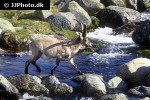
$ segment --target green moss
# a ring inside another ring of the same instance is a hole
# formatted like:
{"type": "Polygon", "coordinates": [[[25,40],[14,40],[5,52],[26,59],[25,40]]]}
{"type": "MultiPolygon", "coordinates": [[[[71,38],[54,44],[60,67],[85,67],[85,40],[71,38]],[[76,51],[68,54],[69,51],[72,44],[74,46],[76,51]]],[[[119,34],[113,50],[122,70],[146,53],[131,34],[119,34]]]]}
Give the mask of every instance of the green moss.
{"type": "Polygon", "coordinates": [[[93,52],[93,48],[91,47],[86,47],[83,51],[82,53],[85,54],[91,54],[93,52]]]}
{"type": "Polygon", "coordinates": [[[150,58],[150,47],[148,46],[143,46],[139,48],[138,52],[138,56],[143,57],[150,58]]]}
{"type": "Polygon", "coordinates": [[[150,2],[145,2],[144,4],[146,8],[149,8],[150,6],[150,2]]]}

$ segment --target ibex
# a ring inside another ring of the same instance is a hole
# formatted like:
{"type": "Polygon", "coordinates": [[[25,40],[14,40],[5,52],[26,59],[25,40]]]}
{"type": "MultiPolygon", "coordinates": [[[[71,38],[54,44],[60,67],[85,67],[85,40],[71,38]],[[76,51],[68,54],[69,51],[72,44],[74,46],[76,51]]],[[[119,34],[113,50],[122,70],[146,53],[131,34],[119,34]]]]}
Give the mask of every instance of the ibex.
{"type": "Polygon", "coordinates": [[[41,71],[40,67],[36,64],[36,61],[43,55],[47,58],[56,58],[56,63],[52,70],[51,71],[51,75],[53,75],[55,70],[56,70],[57,66],[59,65],[60,61],[64,59],[69,61],[71,64],[76,70],[79,75],[83,74],[78,68],[76,64],[75,64],[73,59],[74,55],[78,53],[78,51],[86,47],[87,46],[92,46],[91,42],[90,42],[86,36],[87,28],[87,26],[86,25],[81,23],[77,20],[76,21],[80,24],[81,28],[81,32],[78,32],[79,36],[77,39],[73,39],[69,41],[62,40],[50,37],[42,37],[35,39],[31,39],[31,43],[29,44],[30,48],[30,49],[32,53],[31,59],[27,60],[25,66],[25,74],[29,74],[28,72],[28,68],[30,64],[32,64],[36,67],[38,72],[42,72],[41,71]]]}

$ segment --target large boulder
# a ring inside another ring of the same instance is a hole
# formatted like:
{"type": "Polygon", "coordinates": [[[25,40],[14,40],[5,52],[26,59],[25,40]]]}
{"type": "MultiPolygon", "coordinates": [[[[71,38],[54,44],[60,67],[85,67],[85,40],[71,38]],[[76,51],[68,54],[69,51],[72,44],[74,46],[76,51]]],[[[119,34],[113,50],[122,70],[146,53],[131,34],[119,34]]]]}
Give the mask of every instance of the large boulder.
{"type": "Polygon", "coordinates": [[[85,25],[90,25],[91,23],[91,19],[89,15],[77,2],[73,1],[70,2],[60,9],[61,12],[71,12],[76,18],[76,19],[82,23],[87,24],[85,25]]]}
{"type": "Polygon", "coordinates": [[[0,99],[3,100],[17,100],[19,97],[19,93],[18,89],[7,80],[4,76],[0,75],[0,99]]]}
{"type": "Polygon", "coordinates": [[[104,95],[104,96],[99,99],[101,100],[128,100],[127,96],[126,95],[122,93],[117,93],[119,94],[112,94],[104,95]]]}
{"type": "Polygon", "coordinates": [[[128,90],[126,89],[128,89],[126,84],[121,78],[116,76],[116,77],[113,78],[108,81],[108,86],[107,84],[108,89],[112,90],[111,91],[112,93],[112,91],[117,93],[118,92],[122,91],[121,92],[128,90]]]}
{"type": "Polygon", "coordinates": [[[56,27],[57,28],[63,28],[73,30],[78,30],[78,32],[80,28],[79,27],[79,26],[75,20],[72,20],[77,18],[71,13],[69,12],[66,13],[60,12],[55,14],[54,14],[48,17],[47,19],[50,24],[50,25],[53,29],[54,31],[56,27]]]}
{"type": "Polygon", "coordinates": [[[146,76],[150,73],[150,59],[144,58],[138,58],[134,59],[131,61],[122,65],[117,72],[117,75],[121,77],[122,79],[128,82],[134,83],[136,84],[140,84],[142,83],[143,85],[146,76]]]}
{"type": "Polygon", "coordinates": [[[98,15],[101,20],[102,26],[106,26],[110,27],[115,28],[119,27],[125,24],[126,22],[126,18],[131,21],[134,20],[139,16],[140,16],[140,13],[138,11],[131,9],[123,7],[115,6],[109,6],[105,8],[103,12],[98,15]]]}
{"type": "Polygon", "coordinates": [[[21,92],[19,93],[23,93],[22,94],[27,92],[32,95],[39,95],[43,94],[44,95],[48,95],[49,94],[49,90],[42,84],[41,83],[41,79],[35,76],[27,75],[18,75],[16,76],[10,76],[7,78],[13,85],[17,87],[17,89],[21,92]]]}
{"type": "Polygon", "coordinates": [[[105,85],[101,80],[99,77],[95,76],[89,76],[85,78],[81,83],[81,87],[82,93],[89,96],[93,96],[100,97],[106,94],[106,90],[105,85]]]}
{"type": "Polygon", "coordinates": [[[106,6],[112,5],[116,6],[125,7],[125,2],[122,1],[124,0],[101,0],[102,3],[106,6]]]}
{"type": "Polygon", "coordinates": [[[0,29],[2,29],[3,31],[7,30],[11,30],[9,31],[15,32],[15,29],[12,24],[8,21],[4,19],[0,18],[0,29]]]}
{"type": "Polygon", "coordinates": [[[49,90],[51,95],[60,95],[60,96],[64,95],[68,95],[72,93],[73,92],[73,88],[65,83],[60,83],[60,81],[58,80],[59,79],[54,76],[46,76],[42,78],[42,82],[49,90]]]}
{"type": "Polygon", "coordinates": [[[144,20],[146,21],[141,21],[139,25],[133,33],[132,36],[133,41],[137,44],[144,46],[149,46],[150,42],[150,20],[144,20]]]}
{"type": "Polygon", "coordinates": [[[145,97],[149,97],[150,95],[150,87],[143,86],[140,86],[132,88],[128,91],[129,94],[137,96],[145,97]]]}
{"type": "Polygon", "coordinates": [[[86,10],[89,15],[93,15],[104,9],[104,5],[99,1],[101,0],[75,0],[82,8],[86,10]]]}

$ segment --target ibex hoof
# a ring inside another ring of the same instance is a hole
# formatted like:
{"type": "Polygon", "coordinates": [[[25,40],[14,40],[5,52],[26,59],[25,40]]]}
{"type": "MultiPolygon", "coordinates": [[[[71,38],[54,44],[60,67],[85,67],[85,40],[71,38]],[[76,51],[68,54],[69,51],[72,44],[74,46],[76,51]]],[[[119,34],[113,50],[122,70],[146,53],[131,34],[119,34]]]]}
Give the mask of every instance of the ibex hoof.
{"type": "Polygon", "coordinates": [[[80,75],[82,75],[85,74],[80,71],[78,71],[79,76],[80,75]]]}
{"type": "Polygon", "coordinates": [[[28,71],[23,72],[26,74],[29,74],[28,71]]]}

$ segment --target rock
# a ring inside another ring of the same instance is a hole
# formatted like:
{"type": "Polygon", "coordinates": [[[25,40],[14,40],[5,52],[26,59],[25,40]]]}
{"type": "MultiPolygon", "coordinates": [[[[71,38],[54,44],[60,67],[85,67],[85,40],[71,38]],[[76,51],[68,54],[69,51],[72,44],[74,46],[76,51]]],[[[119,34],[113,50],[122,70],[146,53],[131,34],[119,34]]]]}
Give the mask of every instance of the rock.
{"type": "Polygon", "coordinates": [[[11,100],[9,99],[14,100],[12,99],[17,100],[19,97],[19,93],[18,89],[7,80],[4,76],[0,75],[0,99],[3,100],[11,100]]]}
{"type": "Polygon", "coordinates": [[[94,15],[100,11],[104,9],[104,5],[99,1],[101,0],[75,0],[82,8],[86,10],[89,15],[94,15]]]}
{"type": "Polygon", "coordinates": [[[132,9],[137,10],[137,2],[139,1],[135,0],[126,0],[126,5],[127,7],[132,9]]]}
{"type": "Polygon", "coordinates": [[[59,10],[62,12],[71,12],[76,18],[76,19],[82,23],[87,24],[85,25],[90,25],[91,23],[91,19],[89,15],[77,2],[73,1],[70,2],[63,7],[61,7],[63,8],[59,10]]]}
{"type": "Polygon", "coordinates": [[[22,94],[27,92],[32,95],[39,95],[43,94],[44,95],[48,95],[49,94],[49,90],[42,84],[41,85],[41,81],[40,78],[36,77],[37,76],[25,75],[19,75],[15,76],[10,76],[7,78],[13,85],[17,87],[17,88],[22,94]]]}
{"type": "Polygon", "coordinates": [[[125,24],[126,22],[126,18],[131,21],[135,20],[139,15],[140,17],[140,13],[138,11],[131,9],[123,7],[115,6],[108,6],[110,7],[106,7],[103,12],[98,15],[101,20],[102,26],[106,26],[110,27],[115,28],[119,27],[125,24]]]}
{"type": "Polygon", "coordinates": [[[34,13],[36,17],[40,19],[41,20],[45,21],[45,20],[53,13],[49,11],[51,10],[36,10],[34,13]]]}
{"type": "Polygon", "coordinates": [[[59,80],[57,80],[59,79],[54,76],[46,76],[42,78],[42,85],[43,83],[46,87],[48,84],[60,84],[59,80]]]}
{"type": "Polygon", "coordinates": [[[145,85],[150,87],[150,72],[145,78],[144,83],[145,81],[145,85]]]}
{"type": "Polygon", "coordinates": [[[93,96],[100,97],[106,94],[106,90],[105,85],[100,79],[99,77],[95,76],[89,76],[85,78],[81,83],[81,87],[82,93],[89,96],[93,96]]]}
{"type": "Polygon", "coordinates": [[[101,100],[128,100],[127,96],[125,94],[121,93],[117,94],[109,94],[104,96],[99,99],[101,100]]]}
{"type": "Polygon", "coordinates": [[[11,30],[9,31],[15,32],[15,30],[12,24],[8,21],[1,18],[0,19],[0,29],[4,30],[2,31],[11,30]]]}
{"type": "Polygon", "coordinates": [[[101,0],[102,3],[106,6],[114,5],[115,6],[125,7],[125,2],[122,1],[124,0],[101,0]]]}
{"type": "Polygon", "coordinates": [[[108,83],[107,87],[112,90],[116,93],[116,92],[123,91],[127,90],[127,87],[125,82],[119,77],[115,77],[111,79],[108,81],[108,83]]]}
{"type": "Polygon", "coordinates": [[[135,59],[134,59],[129,62],[122,65],[117,72],[117,75],[123,79],[124,80],[128,82],[134,83],[136,84],[140,84],[142,83],[143,85],[144,81],[142,80],[144,80],[146,76],[150,73],[150,59],[144,58],[137,58],[135,59]]]}
{"type": "Polygon", "coordinates": [[[72,93],[73,93],[73,88],[70,86],[64,83],[59,83],[61,84],[48,84],[47,86],[48,90],[49,88],[50,94],[57,95],[62,95],[65,96],[63,95],[68,95],[72,93]]]}
{"type": "Polygon", "coordinates": [[[76,25],[78,23],[74,20],[72,20],[77,18],[71,13],[69,12],[66,13],[60,12],[55,14],[54,14],[48,17],[47,20],[48,21],[50,25],[53,29],[54,31],[54,28],[64,28],[72,30],[79,30],[79,26],[78,29],[76,25]]]}
{"type": "Polygon", "coordinates": [[[68,95],[72,93],[73,92],[73,88],[70,86],[64,83],[60,83],[60,81],[58,80],[59,79],[54,76],[46,76],[42,78],[42,82],[46,87],[47,88],[49,89],[51,95],[68,95]]]}
{"type": "Polygon", "coordinates": [[[141,21],[139,25],[133,33],[132,35],[132,39],[136,44],[144,46],[149,46],[150,42],[150,20],[144,20],[146,21],[141,21]]]}
{"type": "Polygon", "coordinates": [[[149,96],[148,97],[150,96],[150,87],[142,86],[137,86],[139,87],[135,87],[129,90],[128,93],[132,95],[143,97],[149,96]]]}
{"type": "Polygon", "coordinates": [[[84,74],[82,75],[76,76],[73,78],[72,79],[73,81],[81,83],[85,78],[92,76],[99,77],[99,79],[103,81],[103,76],[95,74],[84,74]]]}

